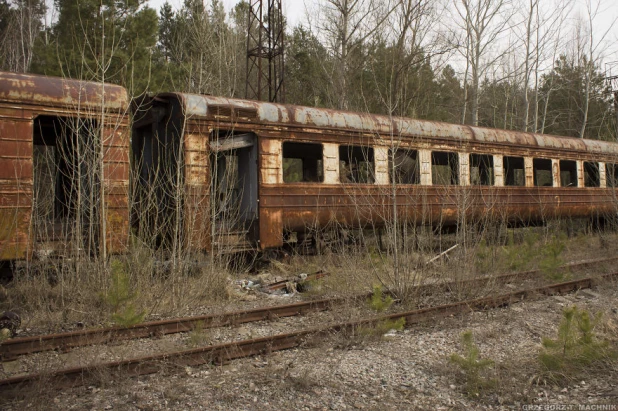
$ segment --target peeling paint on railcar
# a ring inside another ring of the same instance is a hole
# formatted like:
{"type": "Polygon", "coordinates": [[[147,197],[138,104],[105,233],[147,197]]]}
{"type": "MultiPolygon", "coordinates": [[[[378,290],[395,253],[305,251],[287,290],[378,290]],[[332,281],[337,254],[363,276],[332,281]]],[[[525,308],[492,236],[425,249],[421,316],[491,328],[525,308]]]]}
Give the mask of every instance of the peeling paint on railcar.
{"type": "Polygon", "coordinates": [[[441,138],[455,142],[469,141],[534,148],[560,149],[570,151],[586,150],[590,152],[605,155],[618,155],[618,146],[607,142],[529,133],[452,124],[430,121],[342,111],[310,107],[305,107],[217,97],[186,94],[175,95],[184,101],[187,116],[208,116],[208,106],[225,105],[233,109],[244,109],[251,108],[256,110],[260,121],[274,124],[307,127],[325,128],[378,136],[392,135],[414,138],[441,138]]]}
{"type": "Polygon", "coordinates": [[[117,111],[126,110],[128,106],[128,98],[126,90],[122,87],[110,84],[106,84],[52,77],[5,72],[0,72],[0,101],[19,103],[28,103],[56,107],[66,107],[74,109],[96,108],[100,109],[103,101],[107,110],[117,111]]]}
{"type": "MultiPolygon", "coordinates": [[[[16,220],[9,239],[0,234],[0,260],[27,259],[39,240],[33,233],[32,220],[34,195],[33,126],[38,116],[65,118],[99,118],[102,109],[105,113],[105,125],[101,131],[103,136],[103,171],[105,178],[102,184],[105,195],[106,240],[109,252],[122,252],[126,246],[128,239],[128,183],[129,179],[127,97],[126,90],[120,86],[59,78],[13,73],[0,72],[0,172],[1,216],[4,221],[16,220]]],[[[45,245],[53,246],[55,239],[45,245]]]]}

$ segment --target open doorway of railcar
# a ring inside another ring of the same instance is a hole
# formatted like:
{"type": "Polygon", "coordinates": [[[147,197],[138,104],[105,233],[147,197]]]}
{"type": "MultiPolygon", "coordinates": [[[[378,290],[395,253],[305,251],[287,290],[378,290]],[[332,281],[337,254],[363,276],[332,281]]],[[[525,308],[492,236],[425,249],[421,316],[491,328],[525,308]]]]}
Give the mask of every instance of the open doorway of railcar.
{"type": "Polygon", "coordinates": [[[258,186],[257,173],[257,137],[251,133],[222,130],[216,130],[211,133],[210,141],[211,155],[211,219],[212,223],[211,230],[213,250],[218,253],[230,251],[244,251],[253,249],[257,241],[258,186]]]}
{"type": "Polygon", "coordinates": [[[89,254],[96,252],[99,240],[98,223],[98,211],[100,207],[100,185],[97,136],[97,121],[85,118],[42,115],[35,118],[33,126],[33,184],[32,223],[35,254],[41,257],[54,253],[65,255],[74,255],[78,252],[89,254]]]}

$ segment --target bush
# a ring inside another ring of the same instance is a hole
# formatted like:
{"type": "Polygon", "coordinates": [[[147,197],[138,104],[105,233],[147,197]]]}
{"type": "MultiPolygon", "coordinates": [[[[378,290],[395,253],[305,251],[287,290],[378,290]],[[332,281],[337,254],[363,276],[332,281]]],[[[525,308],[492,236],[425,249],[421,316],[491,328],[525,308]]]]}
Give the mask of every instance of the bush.
{"type": "Polygon", "coordinates": [[[530,266],[530,264],[538,255],[538,247],[536,246],[539,236],[531,231],[526,231],[526,232],[523,238],[523,243],[519,245],[515,244],[514,234],[512,231],[508,233],[507,246],[503,248],[509,270],[522,270],[530,266]]]}
{"type": "Polygon", "coordinates": [[[392,305],[394,301],[392,297],[388,295],[384,296],[381,286],[377,285],[378,286],[374,286],[372,295],[368,302],[371,309],[379,313],[384,311],[388,309],[392,305]]]}
{"type": "Polygon", "coordinates": [[[540,268],[547,279],[557,281],[564,280],[569,269],[563,267],[564,261],[561,256],[566,246],[564,236],[553,236],[551,240],[543,248],[541,254],[543,258],[540,262],[540,268]]]}
{"type": "Polygon", "coordinates": [[[112,283],[110,288],[106,293],[101,295],[104,302],[110,306],[112,311],[111,320],[116,324],[127,327],[142,322],[145,316],[145,311],[139,311],[135,306],[134,302],[137,296],[137,292],[132,292],[130,284],[130,278],[123,263],[117,260],[113,260],[111,264],[111,279],[112,283]]]}
{"type": "Polygon", "coordinates": [[[581,311],[575,306],[564,309],[562,319],[558,329],[558,335],[557,339],[543,338],[541,351],[539,357],[540,362],[544,370],[551,378],[556,379],[576,375],[591,366],[608,359],[615,360],[617,356],[616,350],[610,346],[609,342],[601,339],[595,334],[594,330],[601,318],[600,312],[592,316],[586,311],[581,311]]]}
{"type": "Polygon", "coordinates": [[[369,326],[362,326],[357,328],[357,335],[364,337],[381,337],[389,331],[392,330],[400,331],[404,329],[405,325],[405,318],[400,318],[396,320],[384,320],[380,321],[373,325],[369,326]]]}
{"type": "Polygon", "coordinates": [[[465,377],[466,393],[470,396],[479,396],[482,391],[495,386],[495,381],[489,378],[485,375],[490,367],[494,365],[494,361],[487,359],[481,359],[478,348],[474,342],[473,338],[472,331],[468,330],[461,334],[462,343],[465,352],[464,357],[454,353],[450,357],[450,362],[459,366],[465,377]]]}

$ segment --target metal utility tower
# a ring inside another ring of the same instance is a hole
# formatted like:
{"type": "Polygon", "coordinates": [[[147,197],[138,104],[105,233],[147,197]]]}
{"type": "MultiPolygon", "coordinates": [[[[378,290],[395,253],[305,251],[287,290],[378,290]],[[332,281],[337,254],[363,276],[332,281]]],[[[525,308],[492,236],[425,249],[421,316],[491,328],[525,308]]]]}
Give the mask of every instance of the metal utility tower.
{"type": "Polygon", "coordinates": [[[613,96],[614,108],[616,119],[616,139],[618,142],[618,62],[612,62],[610,63],[606,63],[606,75],[605,80],[608,86],[609,92],[611,92],[613,96]]]}
{"type": "Polygon", "coordinates": [[[250,0],[250,4],[248,20],[247,47],[246,92],[246,98],[274,102],[284,103],[284,27],[281,0],[250,0]]]}

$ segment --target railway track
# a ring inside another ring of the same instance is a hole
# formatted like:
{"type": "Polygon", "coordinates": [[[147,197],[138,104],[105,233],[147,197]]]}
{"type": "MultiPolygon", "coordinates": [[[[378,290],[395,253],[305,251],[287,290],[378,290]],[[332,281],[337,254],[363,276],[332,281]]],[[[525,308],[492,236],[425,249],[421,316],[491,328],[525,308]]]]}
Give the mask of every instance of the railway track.
{"type": "MultiPolygon", "coordinates": [[[[350,298],[340,297],[316,300],[285,305],[272,306],[248,310],[147,322],[128,327],[115,327],[85,330],[9,339],[0,344],[0,361],[11,361],[20,356],[40,352],[55,350],[67,352],[74,348],[92,345],[187,332],[199,327],[203,329],[236,325],[278,318],[295,316],[313,312],[327,310],[334,306],[353,300],[363,300],[371,297],[371,292],[350,298]]],[[[489,282],[501,284],[516,280],[526,280],[539,274],[540,269],[470,280],[416,286],[416,293],[423,295],[442,291],[449,292],[459,288],[483,286],[489,282]]],[[[618,256],[613,258],[588,260],[566,264],[563,268],[571,268],[589,266],[618,260],[618,256]]],[[[275,289],[286,282],[282,281],[266,286],[275,289]]],[[[325,273],[316,273],[315,279],[323,277],[325,273]]]]}
{"type": "MultiPolygon", "coordinates": [[[[387,320],[405,319],[406,326],[442,317],[495,308],[511,304],[539,294],[546,295],[562,294],[592,287],[596,280],[591,277],[577,280],[542,286],[489,297],[379,316],[348,322],[334,324],[293,332],[258,338],[207,346],[198,348],[91,365],[64,369],[50,372],[12,377],[0,381],[0,392],[13,392],[37,382],[62,388],[85,384],[102,375],[120,373],[131,376],[156,373],[170,364],[174,366],[192,366],[210,363],[221,364],[234,359],[273,352],[297,347],[313,339],[320,339],[337,332],[347,331],[354,332],[360,328],[374,325],[387,320]]],[[[599,276],[605,280],[618,280],[618,272],[599,276]]]]}

